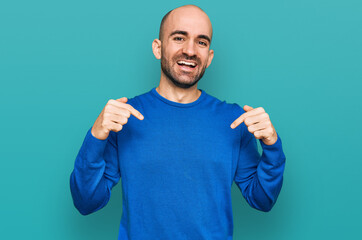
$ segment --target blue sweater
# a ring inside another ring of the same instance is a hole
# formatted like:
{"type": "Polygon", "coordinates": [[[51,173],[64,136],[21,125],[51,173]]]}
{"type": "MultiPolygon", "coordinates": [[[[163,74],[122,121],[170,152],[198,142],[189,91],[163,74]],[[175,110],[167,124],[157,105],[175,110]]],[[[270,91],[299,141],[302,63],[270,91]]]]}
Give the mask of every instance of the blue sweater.
{"type": "Polygon", "coordinates": [[[233,180],[250,206],[262,211],[269,211],[276,201],[282,186],[285,158],[280,137],[274,145],[266,145],[260,141],[263,151],[262,156],[258,153],[256,140],[243,123],[233,130],[229,125],[245,111],[237,104],[231,104],[221,101],[202,90],[199,98],[191,103],[184,104],[171,101],[163,97],[154,89],[130,99],[128,103],[143,114],[144,120],[139,120],[132,115],[119,133],[111,132],[107,140],[99,140],[92,135],[89,129],[75,161],[74,169],[70,178],[70,187],[75,207],[84,215],[97,211],[106,205],[110,198],[112,189],[122,178],[123,211],[119,231],[119,240],[187,240],[232,240],[233,224],[231,193],[233,180]]]}

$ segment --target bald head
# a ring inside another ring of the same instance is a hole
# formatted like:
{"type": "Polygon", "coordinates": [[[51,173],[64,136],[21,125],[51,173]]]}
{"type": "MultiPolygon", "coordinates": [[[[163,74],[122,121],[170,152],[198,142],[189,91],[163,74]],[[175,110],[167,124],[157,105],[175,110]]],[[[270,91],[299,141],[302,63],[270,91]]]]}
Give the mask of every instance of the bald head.
{"type": "Polygon", "coordinates": [[[168,12],[162,19],[160,26],[159,35],[159,39],[162,41],[166,32],[171,28],[180,27],[191,22],[191,24],[199,25],[201,31],[208,32],[211,41],[212,35],[212,27],[211,22],[209,18],[205,12],[199,7],[194,5],[185,5],[174,9],[168,12]],[[187,23],[185,22],[186,18],[188,20],[187,23]]]}

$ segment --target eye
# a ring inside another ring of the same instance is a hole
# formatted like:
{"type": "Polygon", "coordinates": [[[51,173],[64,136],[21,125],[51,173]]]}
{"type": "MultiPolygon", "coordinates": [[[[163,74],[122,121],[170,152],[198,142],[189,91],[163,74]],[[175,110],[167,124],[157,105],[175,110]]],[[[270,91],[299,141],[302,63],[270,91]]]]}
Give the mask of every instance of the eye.
{"type": "Polygon", "coordinates": [[[182,41],[184,39],[181,37],[175,37],[174,40],[177,41],[182,41]]]}
{"type": "Polygon", "coordinates": [[[207,46],[207,43],[203,41],[199,41],[199,44],[205,46],[207,46]]]}

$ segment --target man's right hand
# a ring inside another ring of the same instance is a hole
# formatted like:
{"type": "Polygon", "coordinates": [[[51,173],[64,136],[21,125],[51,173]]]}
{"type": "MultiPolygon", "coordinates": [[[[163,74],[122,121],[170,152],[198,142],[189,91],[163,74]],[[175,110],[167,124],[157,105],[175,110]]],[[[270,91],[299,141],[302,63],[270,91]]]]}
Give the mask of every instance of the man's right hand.
{"type": "Polygon", "coordinates": [[[135,109],[129,104],[125,103],[129,100],[125,97],[115,100],[112,99],[108,101],[106,105],[96,120],[91,130],[92,135],[96,138],[100,140],[105,140],[109,135],[109,131],[119,132],[128,121],[131,114],[140,120],[144,120],[144,116],[140,112],[135,109]]]}

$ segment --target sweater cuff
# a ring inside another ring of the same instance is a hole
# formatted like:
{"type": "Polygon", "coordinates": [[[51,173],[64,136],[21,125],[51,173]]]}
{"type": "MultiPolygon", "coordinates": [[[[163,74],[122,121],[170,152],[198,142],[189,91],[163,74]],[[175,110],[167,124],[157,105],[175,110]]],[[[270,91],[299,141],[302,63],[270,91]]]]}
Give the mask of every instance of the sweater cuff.
{"type": "Polygon", "coordinates": [[[285,161],[285,156],[282,147],[282,142],[280,136],[277,134],[278,137],[277,140],[274,144],[270,145],[265,144],[262,140],[259,140],[262,148],[263,150],[263,155],[267,156],[266,157],[265,159],[270,161],[274,165],[279,165],[284,163],[285,161]]]}
{"type": "Polygon", "coordinates": [[[88,159],[96,160],[102,158],[106,145],[108,141],[108,138],[104,140],[97,139],[97,138],[92,135],[91,130],[93,128],[90,128],[87,133],[84,141],[83,148],[83,153],[87,155],[88,157],[88,159]]]}
{"type": "Polygon", "coordinates": [[[259,140],[262,147],[262,149],[272,149],[270,150],[277,149],[281,149],[282,145],[282,143],[279,135],[278,134],[277,132],[277,140],[274,144],[270,145],[265,144],[260,138],[259,140]]]}

